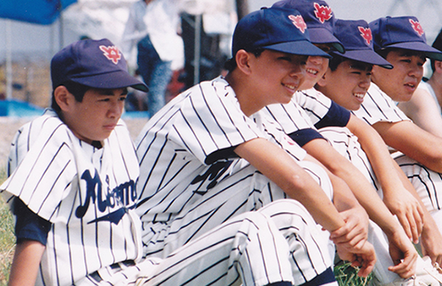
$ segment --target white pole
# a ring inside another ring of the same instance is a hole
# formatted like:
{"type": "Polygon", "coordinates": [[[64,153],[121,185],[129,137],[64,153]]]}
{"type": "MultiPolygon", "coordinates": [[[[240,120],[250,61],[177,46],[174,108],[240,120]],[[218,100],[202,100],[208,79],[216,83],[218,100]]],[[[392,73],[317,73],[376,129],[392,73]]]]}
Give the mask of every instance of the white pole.
{"type": "Polygon", "coordinates": [[[6,99],[9,99],[8,100],[12,98],[12,46],[11,48],[12,44],[11,38],[12,40],[11,31],[11,20],[6,20],[6,99]]]}

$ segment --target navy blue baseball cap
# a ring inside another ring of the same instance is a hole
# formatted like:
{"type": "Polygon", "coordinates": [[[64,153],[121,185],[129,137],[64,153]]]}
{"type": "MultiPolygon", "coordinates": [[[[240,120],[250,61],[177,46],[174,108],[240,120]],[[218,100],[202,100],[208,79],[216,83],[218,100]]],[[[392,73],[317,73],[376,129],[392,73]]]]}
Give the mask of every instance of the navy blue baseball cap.
{"type": "Polygon", "coordinates": [[[294,9],[299,11],[307,25],[311,42],[317,44],[329,44],[337,51],[342,53],[346,50],[342,44],[333,34],[333,24],[335,20],[332,10],[325,1],[319,0],[316,1],[312,0],[282,0],[273,4],[273,7],[280,7],[294,9]]]}
{"type": "Polygon", "coordinates": [[[122,54],[114,44],[107,39],[96,40],[88,39],[84,39],[73,43],[67,46],[54,55],[51,62],[51,76],[53,89],[69,81],[81,84],[92,88],[111,89],[130,87],[147,92],[148,88],[144,83],[131,76],[128,72],[126,62],[122,54]]]}
{"type": "Polygon", "coordinates": [[[274,8],[263,8],[257,11],[252,12],[242,18],[236,25],[233,36],[232,49],[232,57],[234,58],[239,49],[243,49],[250,52],[260,48],[298,55],[330,57],[329,55],[313,45],[310,41],[306,23],[300,14],[298,10],[272,7],[274,8]]]}
{"type": "Polygon", "coordinates": [[[416,51],[424,52],[425,56],[431,59],[442,60],[442,52],[438,51],[427,44],[425,34],[423,29],[417,18],[412,16],[394,17],[387,16],[389,17],[383,17],[369,23],[371,29],[373,34],[374,46],[375,51],[384,50],[390,48],[397,48],[416,51]]]}
{"type": "Polygon", "coordinates": [[[345,20],[337,19],[334,28],[335,35],[343,44],[345,48],[345,54],[339,54],[333,51],[330,53],[339,55],[339,56],[353,60],[371,64],[378,65],[385,68],[392,69],[394,65],[392,65],[373,50],[372,33],[368,23],[364,20],[345,20]]]}

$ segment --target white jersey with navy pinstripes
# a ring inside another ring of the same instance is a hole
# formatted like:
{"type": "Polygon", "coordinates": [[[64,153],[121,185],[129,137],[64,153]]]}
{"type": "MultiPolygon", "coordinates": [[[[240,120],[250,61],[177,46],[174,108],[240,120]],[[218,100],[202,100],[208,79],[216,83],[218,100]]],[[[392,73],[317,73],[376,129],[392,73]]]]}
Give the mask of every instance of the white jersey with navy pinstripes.
{"type": "Polygon", "coordinates": [[[37,285],[73,285],[80,279],[102,267],[121,261],[137,259],[141,255],[140,232],[140,222],[134,211],[137,199],[135,185],[139,172],[135,151],[125,124],[121,120],[108,139],[102,142],[103,147],[98,149],[78,139],[52,110],[47,110],[44,115],[25,125],[18,132],[12,144],[9,167],[12,173],[1,187],[6,198],[17,196],[34,212],[42,218],[51,222],[52,226],[49,232],[46,248],[41,261],[37,285]]]}
{"type": "Polygon", "coordinates": [[[157,114],[147,122],[136,141],[137,153],[140,164],[140,177],[137,187],[140,198],[139,205],[137,209],[143,221],[160,222],[166,222],[173,219],[185,206],[199,199],[201,194],[205,193],[222,181],[248,166],[248,162],[237,157],[233,151],[236,146],[248,141],[260,137],[282,145],[297,161],[303,159],[306,153],[281,131],[278,136],[268,134],[265,128],[273,128],[272,124],[263,125],[246,116],[241,110],[234,91],[221,76],[211,81],[204,82],[184,92],[175,98],[157,114]]]}
{"type": "Polygon", "coordinates": [[[397,106],[395,102],[386,94],[375,84],[371,83],[368,91],[360,108],[353,112],[356,116],[364,120],[371,125],[381,121],[390,122],[397,122],[405,120],[410,120],[397,106]]]}

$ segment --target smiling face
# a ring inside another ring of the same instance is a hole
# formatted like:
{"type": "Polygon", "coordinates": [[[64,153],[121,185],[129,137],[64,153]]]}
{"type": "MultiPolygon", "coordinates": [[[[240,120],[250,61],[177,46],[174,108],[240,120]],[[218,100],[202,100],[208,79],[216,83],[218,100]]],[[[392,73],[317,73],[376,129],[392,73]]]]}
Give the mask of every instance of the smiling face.
{"type": "MultiPolygon", "coordinates": [[[[63,97],[61,102],[57,101],[62,111],[63,120],[78,138],[90,144],[94,141],[102,141],[110,136],[122,114],[127,92],[127,88],[121,89],[91,89],[87,90],[81,102],[76,101],[73,95],[67,91],[63,97]]],[[[65,88],[63,86],[56,88],[65,88]]]]}
{"type": "MultiPolygon", "coordinates": [[[[329,62],[328,58],[317,56],[309,56],[306,65],[306,72],[304,81],[299,88],[299,90],[304,90],[309,89],[314,87],[315,85],[322,77],[327,70],[329,62]]],[[[326,44],[314,44],[319,48],[328,53],[330,50],[330,45],[326,44]]]]}
{"type": "Polygon", "coordinates": [[[394,68],[390,70],[375,66],[373,69],[372,81],[382,90],[395,101],[409,101],[417,87],[423,76],[423,66],[426,60],[425,55],[421,52],[412,51],[400,49],[393,49],[386,55],[386,60],[392,64],[394,68]]]}
{"type": "Polygon", "coordinates": [[[307,56],[303,56],[290,54],[268,50],[264,50],[259,57],[252,57],[251,63],[253,66],[253,75],[252,79],[256,88],[260,90],[260,94],[266,95],[261,97],[263,106],[275,103],[288,103],[292,97],[295,91],[297,91],[304,80],[305,76],[305,68],[307,56]]]}
{"type": "Polygon", "coordinates": [[[363,101],[365,95],[370,85],[372,65],[369,64],[347,59],[340,63],[334,71],[329,68],[322,79],[318,82],[317,89],[338,104],[349,110],[355,110],[359,109],[363,101]]]}

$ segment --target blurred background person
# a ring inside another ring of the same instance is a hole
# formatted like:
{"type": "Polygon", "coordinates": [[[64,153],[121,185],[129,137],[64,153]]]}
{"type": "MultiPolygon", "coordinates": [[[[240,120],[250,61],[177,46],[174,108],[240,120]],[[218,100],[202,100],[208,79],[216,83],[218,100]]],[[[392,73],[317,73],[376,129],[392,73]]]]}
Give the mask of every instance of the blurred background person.
{"type": "Polygon", "coordinates": [[[180,35],[180,4],[178,0],[141,0],[134,3],[130,10],[128,19],[123,33],[121,46],[123,53],[129,57],[136,45],[137,49],[137,59],[138,71],[144,81],[149,87],[149,91],[147,95],[147,106],[150,116],[152,116],[165,105],[166,101],[165,97],[166,89],[172,77],[173,71],[182,68],[184,60],[184,46],[183,41],[180,35]]]}

